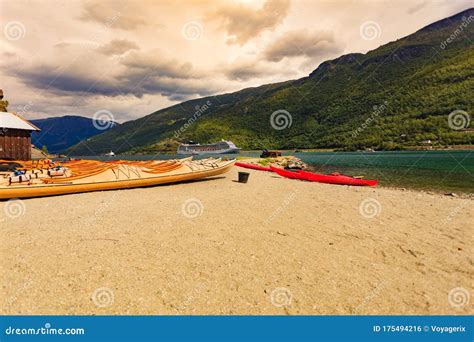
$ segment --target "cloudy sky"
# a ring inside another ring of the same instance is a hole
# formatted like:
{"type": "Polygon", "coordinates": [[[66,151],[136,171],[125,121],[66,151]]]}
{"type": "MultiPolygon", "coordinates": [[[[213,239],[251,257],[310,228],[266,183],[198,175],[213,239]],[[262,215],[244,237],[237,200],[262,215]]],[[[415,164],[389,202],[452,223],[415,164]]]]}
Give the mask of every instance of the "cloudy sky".
{"type": "Polygon", "coordinates": [[[186,1],[138,0],[0,0],[0,18],[2,28],[0,58],[0,85],[10,103],[9,110],[18,112],[31,119],[50,116],[77,115],[92,117],[98,111],[108,110],[120,122],[140,117],[159,109],[189,99],[306,76],[322,62],[350,52],[365,52],[414,32],[424,26],[473,6],[473,0],[428,1],[424,0],[401,1],[291,0],[193,0],[186,1]]]}

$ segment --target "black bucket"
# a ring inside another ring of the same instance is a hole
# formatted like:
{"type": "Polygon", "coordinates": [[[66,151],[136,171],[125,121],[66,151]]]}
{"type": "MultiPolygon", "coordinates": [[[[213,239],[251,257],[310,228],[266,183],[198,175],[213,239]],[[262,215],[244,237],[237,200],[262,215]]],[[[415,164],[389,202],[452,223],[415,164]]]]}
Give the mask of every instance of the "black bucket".
{"type": "Polygon", "coordinates": [[[246,172],[238,172],[238,182],[243,183],[247,183],[248,179],[250,174],[246,172]]]}

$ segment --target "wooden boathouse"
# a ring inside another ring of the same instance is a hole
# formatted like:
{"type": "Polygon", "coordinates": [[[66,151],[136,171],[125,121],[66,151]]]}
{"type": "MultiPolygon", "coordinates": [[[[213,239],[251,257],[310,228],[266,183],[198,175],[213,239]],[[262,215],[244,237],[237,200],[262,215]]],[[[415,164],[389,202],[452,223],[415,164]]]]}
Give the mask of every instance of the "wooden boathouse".
{"type": "Polygon", "coordinates": [[[8,102],[3,100],[3,93],[0,89],[0,159],[13,160],[27,160],[31,159],[31,132],[36,131],[40,131],[40,129],[17,114],[7,112],[6,109],[8,102]]]}

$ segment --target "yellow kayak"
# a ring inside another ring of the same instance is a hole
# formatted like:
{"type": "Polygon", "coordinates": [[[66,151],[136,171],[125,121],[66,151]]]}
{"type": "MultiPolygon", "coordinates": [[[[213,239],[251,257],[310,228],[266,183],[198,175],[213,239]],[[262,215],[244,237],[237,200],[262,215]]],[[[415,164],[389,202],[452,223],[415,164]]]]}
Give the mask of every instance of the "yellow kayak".
{"type": "Polygon", "coordinates": [[[52,165],[48,168],[36,168],[28,162],[15,162],[22,165],[17,172],[4,173],[0,181],[0,199],[25,198],[39,197],[97,191],[124,189],[153,186],[158,185],[199,179],[218,175],[229,171],[234,164],[235,160],[225,161],[218,159],[208,159],[193,161],[189,157],[181,160],[135,162],[137,161],[118,161],[110,162],[90,161],[75,161],[52,165]]]}

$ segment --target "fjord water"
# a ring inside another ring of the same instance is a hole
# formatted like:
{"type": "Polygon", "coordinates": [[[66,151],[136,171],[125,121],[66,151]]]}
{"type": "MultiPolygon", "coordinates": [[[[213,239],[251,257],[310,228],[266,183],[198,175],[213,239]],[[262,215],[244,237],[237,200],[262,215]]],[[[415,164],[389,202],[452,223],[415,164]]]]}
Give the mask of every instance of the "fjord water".
{"type": "MultiPolygon", "coordinates": [[[[386,152],[286,152],[282,155],[292,155],[297,157],[309,164],[314,172],[323,173],[339,172],[350,176],[362,176],[366,179],[378,179],[381,186],[385,186],[451,192],[474,193],[474,150],[443,150],[441,151],[408,151],[386,152]]],[[[159,154],[157,155],[125,156],[116,156],[112,159],[126,159],[141,160],[182,158],[185,156],[174,154],[159,154]]],[[[214,157],[232,158],[236,156],[249,157],[258,157],[260,153],[254,152],[243,152],[238,155],[227,154],[223,155],[206,155],[194,156],[195,160],[211,156],[214,157]]],[[[110,158],[102,157],[83,157],[81,158],[106,160],[110,158]]]]}
{"type": "Polygon", "coordinates": [[[322,173],[338,172],[354,176],[363,176],[367,179],[378,179],[380,185],[385,186],[399,187],[441,191],[448,191],[470,193],[474,192],[474,150],[453,151],[445,150],[441,151],[410,151],[388,152],[308,153],[293,153],[311,166],[314,171],[322,173]]]}

